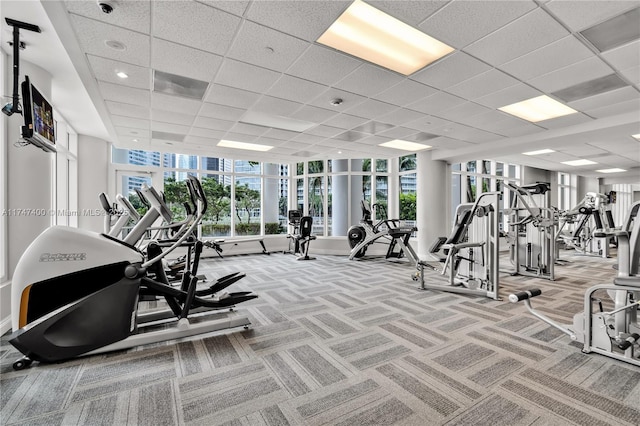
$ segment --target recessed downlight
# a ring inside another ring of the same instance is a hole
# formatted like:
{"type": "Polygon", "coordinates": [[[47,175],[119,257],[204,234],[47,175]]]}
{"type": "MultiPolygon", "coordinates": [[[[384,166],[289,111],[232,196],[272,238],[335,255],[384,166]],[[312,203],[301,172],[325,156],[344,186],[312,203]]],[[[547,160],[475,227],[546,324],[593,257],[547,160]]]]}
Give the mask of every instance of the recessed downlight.
{"type": "Polygon", "coordinates": [[[120,51],[122,51],[126,50],[126,45],[123,43],[119,41],[115,40],[105,40],[105,45],[112,49],[120,51]]]}
{"type": "Polygon", "coordinates": [[[522,153],[523,155],[527,155],[532,156],[546,154],[555,152],[554,150],[550,149],[544,149],[540,150],[532,151],[522,153]]]}
{"type": "Polygon", "coordinates": [[[116,73],[116,74],[119,78],[124,79],[128,78],[128,74],[124,73],[126,72],[119,71],[117,72],[116,73]]]}
{"type": "Polygon", "coordinates": [[[571,166],[580,166],[597,164],[597,162],[585,159],[581,159],[577,160],[574,160],[562,162],[562,164],[568,165],[571,166]]]}
{"type": "Polygon", "coordinates": [[[623,172],[627,171],[625,169],[617,168],[613,168],[609,169],[606,169],[596,170],[596,172],[603,173],[616,173],[623,172]]]}

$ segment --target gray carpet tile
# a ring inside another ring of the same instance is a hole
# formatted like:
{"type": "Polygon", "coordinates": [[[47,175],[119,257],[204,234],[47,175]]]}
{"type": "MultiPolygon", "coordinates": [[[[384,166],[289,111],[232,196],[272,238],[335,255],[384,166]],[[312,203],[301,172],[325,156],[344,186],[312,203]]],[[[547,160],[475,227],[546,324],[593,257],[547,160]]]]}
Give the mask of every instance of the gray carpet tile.
{"type": "MultiPolygon", "coordinates": [[[[298,262],[294,257],[274,253],[270,256],[228,256],[201,261],[201,272],[212,279],[240,270],[248,275],[228,291],[254,290],[260,297],[235,307],[253,322],[249,330],[228,330],[50,365],[34,363],[30,368],[14,372],[10,366],[19,355],[3,336],[0,340],[0,424],[5,425],[240,425],[245,426],[306,425],[495,425],[504,424],[529,426],[583,424],[638,425],[639,420],[640,374],[636,367],[598,355],[581,353],[581,345],[530,315],[522,304],[432,290],[422,290],[410,279],[414,269],[407,261],[391,262],[378,258],[352,262],[342,256],[317,256],[316,261],[298,262]]],[[[544,293],[533,300],[534,306],[554,318],[570,323],[574,311],[579,310],[586,287],[613,280],[612,259],[573,256],[569,265],[556,267],[556,281],[500,274],[502,297],[524,288],[539,287],[544,293]]],[[[165,308],[164,301],[141,303],[140,310],[165,308]]],[[[610,308],[606,295],[597,295],[610,308]]],[[[437,273],[430,279],[443,281],[437,273]]]]}

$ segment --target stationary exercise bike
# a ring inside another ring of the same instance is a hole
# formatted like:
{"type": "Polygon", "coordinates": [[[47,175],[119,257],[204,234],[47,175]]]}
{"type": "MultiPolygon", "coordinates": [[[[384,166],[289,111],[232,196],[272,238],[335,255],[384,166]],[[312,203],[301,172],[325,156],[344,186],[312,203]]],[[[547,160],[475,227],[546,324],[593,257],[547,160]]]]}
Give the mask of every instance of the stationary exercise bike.
{"type": "Polygon", "coordinates": [[[612,284],[596,285],[586,290],[584,297],[584,311],[574,316],[572,325],[560,324],[533,309],[531,299],[543,293],[538,289],[531,289],[511,294],[508,299],[514,303],[523,300],[527,308],[533,315],[568,335],[574,340],[583,344],[583,352],[587,353],[594,352],[640,366],[640,324],[638,320],[638,312],[640,304],[640,201],[632,205],[624,228],[618,231],[597,233],[594,237],[603,238],[618,237],[618,273],[612,284]],[[611,300],[594,296],[596,292],[603,294],[611,300]],[[605,311],[604,304],[613,305],[612,309],[605,311]],[[594,304],[598,306],[598,310],[594,312],[594,304]]]}
{"type": "MultiPolygon", "coordinates": [[[[206,207],[203,189],[198,185],[198,201],[201,206],[197,217],[185,232],[164,251],[156,244],[150,244],[147,257],[134,246],[111,236],[69,227],[55,226],[46,230],[27,248],[17,265],[12,282],[12,333],[8,341],[25,355],[14,363],[14,369],[26,368],[34,360],[42,362],[57,362],[78,356],[117,350],[235,327],[247,326],[251,323],[246,316],[240,316],[233,312],[222,313],[221,308],[231,308],[237,304],[258,297],[248,292],[217,294],[222,286],[221,282],[207,289],[196,289],[197,277],[192,276],[179,288],[171,287],[162,272],[161,260],[187,240],[203,217],[206,207]],[[155,295],[166,300],[168,307],[165,311],[144,313],[138,313],[138,301],[141,295],[155,295]],[[216,315],[203,314],[202,321],[192,322],[191,317],[196,310],[215,311],[216,315]],[[146,272],[155,269],[156,274],[152,280],[146,272]],[[165,322],[161,328],[153,327],[157,321],[165,322]]],[[[140,235],[160,217],[170,222],[170,212],[154,188],[143,186],[142,191],[151,206],[131,232],[140,235]]]]}

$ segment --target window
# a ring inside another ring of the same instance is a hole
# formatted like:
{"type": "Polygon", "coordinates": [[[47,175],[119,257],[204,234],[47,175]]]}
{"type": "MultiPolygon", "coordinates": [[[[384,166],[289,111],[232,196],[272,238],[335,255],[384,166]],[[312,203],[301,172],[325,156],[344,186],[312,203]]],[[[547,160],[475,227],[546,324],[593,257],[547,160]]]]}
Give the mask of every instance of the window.
{"type": "Polygon", "coordinates": [[[201,233],[202,237],[218,237],[231,235],[231,197],[230,176],[224,176],[226,175],[205,173],[200,178],[207,201],[208,205],[207,210],[202,222],[201,233]]]}
{"type": "Polygon", "coordinates": [[[160,166],[160,152],[139,150],[120,149],[112,146],[112,163],[145,166],[160,166]]]}

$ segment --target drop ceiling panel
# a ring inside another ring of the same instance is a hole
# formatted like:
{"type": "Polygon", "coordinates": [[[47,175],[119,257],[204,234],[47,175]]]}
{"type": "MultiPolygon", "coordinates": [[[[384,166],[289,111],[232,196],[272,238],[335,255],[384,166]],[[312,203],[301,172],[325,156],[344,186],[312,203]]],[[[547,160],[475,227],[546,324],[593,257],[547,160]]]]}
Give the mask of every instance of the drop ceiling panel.
{"type": "Polygon", "coordinates": [[[130,141],[133,139],[137,139],[149,136],[149,130],[142,130],[138,128],[125,127],[119,126],[114,126],[117,134],[123,137],[121,140],[126,140],[130,141]]]}
{"type": "Polygon", "coordinates": [[[495,2],[485,1],[481,2],[467,1],[451,2],[418,26],[426,33],[456,48],[462,48],[475,41],[493,32],[536,7],[535,2],[528,1],[502,2],[495,2]]]}
{"type": "Polygon", "coordinates": [[[113,114],[119,115],[128,116],[135,118],[149,119],[149,111],[148,107],[117,102],[110,101],[106,101],[107,109],[113,114]]]}
{"type": "Polygon", "coordinates": [[[185,143],[196,144],[213,147],[221,140],[222,136],[214,137],[214,134],[209,135],[212,137],[204,136],[200,136],[192,134],[186,136],[184,140],[185,143]]]}
{"type": "Polygon", "coordinates": [[[535,124],[541,127],[548,129],[557,129],[569,126],[585,123],[594,120],[587,115],[580,113],[576,113],[552,119],[541,121],[535,124]]]}
{"type": "Polygon", "coordinates": [[[251,124],[245,123],[236,123],[229,131],[234,133],[238,133],[250,135],[260,136],[264,134],[268,129],[267,127],[259,126],[251,124]]]}
{"type": "Polygon", "coordinates": [[[618,70],[622,70],[640,66],[640,40],[638,40],[617,48],[602,53],[603,58],[618,70]]]}
{"type": "Polygon", "coordinates": [[[385,114],[377,118],[380,121],[396,125],[401,125],[408,122],[421,118],[424,114],[419,112],[403,108],[399,108],[387,114],[385,114]]]}
{"type": "Polygon", "coordinates": [[[640,66],[636,66],[638,67],[634,67],[627,69],[621,71],[622,76],[626,78],[628,80],[633,84],[639,87],[640,83],[640,66]]]}
{"type": "Polygon", "coordinates": [[[234,121],[230,121],[198,116],[195,120],[193,125],[195,127],[213,130],[222,131],[227,131],[234,125],[234,121]]]}
{"type": "Polygon", "coordinates": [[[201,101],[174,96],[167,95],[159,93],[152,92],[151,97],[151,108],[156,109],[185,114],[196,115],[202,104],[201,101]]]}
{"type": "Polygon", "coordinates": [[[494,109],[542,95],[540,92],[527,85],[519,83],[515,85],[475,99],[475,102],[494,109]]]}
{"type": "Polygon", "coordinates": [[[555,0],[545,4],[551,13],[557,17],[570,28],[575,31],[579,31],[607,20],[624,12],[625,11],[637,6],[637,2],[620,0],[612,1],[577,1],[555,0]]]}
{"type": "Polygon", "coordinates": [[[524,123],[520,125],[515,127],[508,127],[496,132],[504,136],[509,137],[517,137],[539,133],[543,132],[545,129],[539,126],[529,123],[524,123]]]}
{"type": "Polygon", "coordinates": [[[236,121],[240,119],[245,112],[244,109],[237,108],[221,105],[214,104],[205,102],[200,110],[199,115],[201,116],[214,118],[223,120],[236,121]]]}
{"type": "Polygon", "coordinates": [[[439,117],[449,120],[459,122],[464,119],[472,116],[490,111],[490,109],[480,105],[473,102],[466,102],[462,104],[450,109],[444,111],[440,111],[438,114],[439,117]]]}
{"type": "Polygon", "coordinates": [[[313,135],[304,133],[302,133],[293,138],[292,141],[300,142],[308,144],[320,144],[323,140],[324,142],[325,138],[320,136],[313,135]]]}
{"type": "Polygon", "coordinates": [[[99,57],[88,55],[88,60],[91,67],[97,80],[134,88],[145,89],[150,89],[150,82],[151,78],[149,69],[147,68],[99,57]],[[116,75],[117,72],[123,72],[127,74],[128,78],[121,78],[116,75]]]}
{"type": "Polygon", "coordinates": [[[571,155],[577,158],[589,158],[608,154],[607,150],[602,149],[586,144],[581,144],[581,145],[559,149],[556,151],[571,155]]]}
{"type": "Polygon", "coordinates": [[[423,21],[447,3],[447,1],[441,1],[433,0],[431,1],[368,1],[367,3],[376,8],[414,27],[423,21]]]}
{"type": "MultiPolygon", "coordinates": [[[[380,136],[376,135],[370,135],[358,141],[358,143],[366,145],[372,145],[374,150],[379,144],[384,143],[389,141],[391,140],[387,137],[380,136]]],[[[372,147],[368,148],[372,150],[372,147]]],[[[368,151],[363,151],[366,152],[368,151]]]]}
{"type": "Polygon", "coordinates": [[[112,114],[111,119],[112,117],[112,122],[114,126],[126,127],[131,128],[145,130],[150,130],[150,121],[147,119],[143,119],[124,116],[116,115],[112,114]]]}
{"type": "Polygon", "coordinates": [[[282,72],[290,66],[304,51],[310,44],[297,38],[282,33],[250,21],[244,21],[238,34],[235,39],[231,48],[227,54],[227,57],[282,72]]]}
{"type": "Polygon", "coordinates": [[[332,85],[354,70],[361,65],[361,61],[331,49],[318,45],[311,45],[286,72],[291,75],[312,81],[327,85],[332,85]]]}
{"type": "Polygon", "coordinates": [[[607,106],[603,107],[598,107],[593,109],[585,110],[584,113],[596,118],[602,118],[607,117],[633,112],[640,113],[640,98],[631,100],[607,106]]]}
{"type": "Polygon", "coordinates": [[[150,2],[134,1],[118,2],[111,14],[104,14],[94,1],[75,1],[64,1],[69,12],[109,24],[139,32],[149,34],[150,30],[150,2]]]}
{"type": "MultiPolygon", "coordinates": [[[[621,168],[627,168],[627,169],[638,166],[638,164],[640,161],[640,151],[636,150],[636,160],[617,155],[607,155],[599,157],[594,158],[593,161],[597,161],[599,164],[608,165],[612,168],[616,167],[621,168]]],[[[605,167],[600,167],[597,169],[602,169],[605,167]]]]}
{"type": "Polygon", "coordinates": [[[303,106],[301,103],[291,101],[269,96],[263,96],[251,107],[251,111],[257,111],[275,115],[288,116],[303,106]]]}
{"type": "Polygon", "coordinates": [[[211,81],[215,75],[222,62],[222,57],[204,51],[165,41],[157,38],[152,38],[152,45],[151,67],[158,70],[207,82],[211,81]]]}
{"type": "Polygon", "coordinates": [[[259,143],[258,141],[259,137],[255,135],[251,135],[247,134],[232,132],[230,131],[225,134],[224,139],[233,141],[251,143],[259,143]]]}
{"type": "Polygon", "coordinates": [[[369,118],[365,118],[343,113],[336,116],[328,120],[323,124],[334,127],[346,130],[354,128],[367,122],[369,118]]]}
{"type": "Polygon", "coordinates": [[[238,16],[242,16],[246,10],[248,5],[251,1],[235,0],[197,0],[201,3],[203,3],[238,16]]]}
{"type": "Polygon", "coordinates": [[[449,55],[419,71],[411,75],[410,79],[420,82],[439,89],[445,89],[491,69],[490,66],[461,51],[457,51],[449,55]]]}
{"type": "Polygon", "coordinates": [[[466,100],[457,96],[444,92],[439,92],[435,94],[408,105],[406,108],[428,114],[437,115],[441,111],[460,105],[466,102],[466,100]]]}
{"type": "Polygon", "coordinates": [[[141,66],[149,66],[149,55],[150,37],[139,33],[75,15],[71,15],[73,25],[80,44],[85,53],[141,66]],[[123,43],[126,47],[124,50],[118,50],[108,47],[104,42],[111,40],[123,43]]]}
{"type": "Polygon", "coordinates": [[[574,64],[552,72],[535,78],[528,81],[530,84],[544,92],[549,93],[593,79],[605,76],[611,74],[611,68],[605,64],[602,60],[597,57],[592,57],[574,64]]]}
{"type": "Polygon", "coordinates": [[[447,92],[460,96],[466,99],[472,100],[492,93],[499,90],[518,84],[518,80],[496,69],[491,70],[473,77],[463,82],[448,88],[447,92]]]}
{"type": "Polygon", "coordinates": [[[405,127],[422,131],[431,132],[434,128],[443,126],[450,123],[450,121],[436,117],[436,116],[423,115],[423,116],[416,120],[412,120],[402,125],[405,127]]]}
{"type": "Polygon", "coordinates": [[[113,84],[99,81],[98,85],[105,100],[109,100],[126,103],[148,107],[150,106],[150,92],[147,90],[130,88],[119,84],[113,84]]]}
{"type": "Polygon", "coordinates": [[[280,73],[263,68],[229,59],[225,59],[221,67],[215,80],[216,83],[241,89],[256,92],[263,93],[279,78],[280,73]]]}
{"type": "Polygon", "coordinates": [[[226,131],[222,131],[203,128],[196,127],[192,127],[190,130],[189,135],[185,141],[188,141],[189,136],[201,138],[216,139],[222,139],[226,133],[226,131]]]}
{"type": "Polygon", "coordinates": [[[287,75],[283,75],[269,90],[267,93],[272,96],[297,102],[301,103],[305,103],[315,98],[328,89],[327,86],[287,75]]]}
{"type": "Polygon", "coordinates": [[[561,39],[513,60],[502,65],[501,69],[509,73],[522,80],[528,80],[554,71],[591,57],[593,53],[573,35],[569,35],[561,39]]]}
{"type": "Polygon", "coordinates": [[[541,9],[536,9],[497,31],[465,48],[465,51],[494,65],[500,65],[526,54],[562,38],[569,34],[563,27],[541,9]]]}
{"type": "Polygon", "coordinates": [[[366,97],[334,88],[331,88],[320,94],[317,98],[312,100],[307,104],[333,110],[337,112],[342,112],[349,108],[362,103],[367,99],[366,97]],[[341,103],[337,105],[333,105],[331,101],[335,99],[342,99],[341,103]]]}
{"type": "Polygon", "coordinates": [[[609,140],[595,141],[591,141],[587,144],[619,155],[626,155],[630,153],[632,154],[636,153],[638,157],[638,160],[640,160],[640,143],[630,138],[627,140],[619,140],[613,141],[609,140]]]}
{"type": "Polygon", "coordinates": [[[351,108],[346,109],[346,112],[360,116],[373,119],[382,115],[387,114],[397,109],[398,108],[394,105],[383,102],[378,101],[374,99],[369,99],[362,103],[355,106],[351,108]]]}
{"type": "Polygon", "coordinates": [[[451,149],[467,148],[473,146],[473,144],[468,142],[452,138],[442,136],[437,138],[429,140],[428,144],[434,147],[434,148],[451,149]]]}
{"type": "Polygon", "coordinates": [[[337,115],[337,112],[322,108],[320,108],[308,105],[305,105],[290,116],[295,119],[302,120],[314,123],[321,123],[337,115]]]}
{"type": "Polygon", "coordinates": [[[311,128],[304,133],[325,137],[332,137],[345,131],[343,129],[326,125],[318,125],[318,126],[311,128]]]}
{"type": "Polygon", "coordinates": [[[315,41],[340,15],[348,7],[351,2],[337,1],[299,1],[288,0],[284,1],[260,1],[252,3],[245,15],[250,20],[285,33],[290,34],[308,41],[315,41]]]}
{"type": "Polygon", "coordinates": [[[635,89],[629,86],[586,98],[569,103],[568,105],[577,110],[582,111],[608,106],[631,100],[636,100],[640,99],[640,93],[635,89]]]}
{"type": "MultiPolygon", "coordinates": [[[[296,132],[278,129],[269,129],[264,135],[265,137],[277,139],[282,140],[289,140],[295,137],[301,133],[296,132]]],[[[308,131],[308,133],[312,134],[314,133],[312,133],[308,131]]]]}
{"type": "Polygon", "coordinates": [[[248,108],[254,104],[259,98],[260,94],[231,87],[221,85],[214,85],[212,90],[210,90],[205,100],[207,102],[225,105],[240,108],[248,108]]]}
{"type": "Polygon", "coordinates": [[[368,64],[363,65],[334,85],[336,88],[364,96],[371,97],[385,90],[389,87],[398,83],[404,78],[398,74],[375,66],[368,64]]]}
{"type": "Polygon", "coordinates": [[[409,140],[405,138],[408,138],[412,136],[417,134],[422,132],[416,132],[416,130],[403,127],[395,127],[393,128],[379,133],[379,136],[385,137],[391,140],[394,139],[402,139],[409,140]]]}
{"type": "Polygon", "coordinates": [[[183,2],[164,1],[153,3],[153,36],[224,56],[231,44],[234,35],[241,21],[238,17],[200,3],[192,2],[183,2]]]}
{"type": "MultiPolygon", "coordinates": [[[[151,130],[155,132],[167,133],[171,134],[180,135],[186,135],[190,131],[190,126],[184,126],[175,124],[158,122],[151,122],[151,130]]],[[[182,136],[180,140],[184,139],[182,136]]]]}
{"type": "Polygon", "coordinates": [[[437,90],[428,86],[409,79],[406,79],[392,87],[374,96],[375,99],[399,106],[403,106],[435,93],[437,90]]]}

